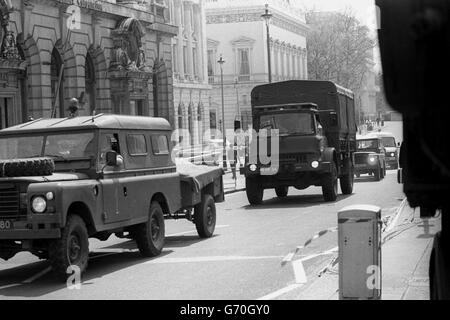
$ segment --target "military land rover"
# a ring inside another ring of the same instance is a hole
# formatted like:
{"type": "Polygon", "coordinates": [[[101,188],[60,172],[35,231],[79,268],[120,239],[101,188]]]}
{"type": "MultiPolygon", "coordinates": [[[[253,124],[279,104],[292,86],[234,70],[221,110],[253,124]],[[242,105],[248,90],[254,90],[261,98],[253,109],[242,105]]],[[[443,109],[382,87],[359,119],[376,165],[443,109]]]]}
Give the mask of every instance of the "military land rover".
{"type": "Polygon", "coordinates": [[[7,260],[20,251],[28,251],[44,259],[48,259],[57,275],[65,280],[68,266],[78,266],[82,273],[87,267],[89,255],[89,237],[106,240],[113,234],[134,239],[141,254],[147,257],[158,255],[163,249],[165,238],[165,218],[185,218],[195,223],[199,236],[205,238],[213,236],[216,220],[215,203],[224,200],[222,169],[197,167],[178,170],[171,157],[171,127],[164,118],[140,117],[99,114],[95,116],[58,119],[40,119],[5,129],[0,131],[0,258],[7,260]]]}

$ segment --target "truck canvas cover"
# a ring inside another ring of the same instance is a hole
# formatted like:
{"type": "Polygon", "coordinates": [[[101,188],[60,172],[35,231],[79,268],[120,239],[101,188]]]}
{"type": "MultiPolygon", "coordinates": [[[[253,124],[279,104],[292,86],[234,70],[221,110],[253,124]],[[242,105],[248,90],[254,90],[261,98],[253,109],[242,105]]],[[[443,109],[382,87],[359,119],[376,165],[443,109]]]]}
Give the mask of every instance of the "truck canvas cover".
{"type": "MultiPolygon", "coordinates": [[[[271,105],[278,105],[298,103],[313,103],[317,105],[319,110],[333,110],[337,113],[339,125],[338,126],[340,135],[356,134],[357,129],[355,124],[354,95],[351,91],[340,86],[330,81],[294,80],[263,85],[255,87],[252,92],[251,97],[252,108],[255,110],[259,107],[271,105]]],[[[329,132],[331,128],[328,128],[329,132]]]]}

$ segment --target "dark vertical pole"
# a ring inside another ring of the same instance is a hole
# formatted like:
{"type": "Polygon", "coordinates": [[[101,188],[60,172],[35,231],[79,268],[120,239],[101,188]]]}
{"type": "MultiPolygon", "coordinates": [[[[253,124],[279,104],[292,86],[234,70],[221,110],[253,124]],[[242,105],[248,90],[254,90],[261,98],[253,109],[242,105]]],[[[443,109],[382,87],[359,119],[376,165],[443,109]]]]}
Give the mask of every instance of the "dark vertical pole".
{"type": "Polygon", "coordinates": [[[222,109],[222,124],[223,148],[223,168],[225,171],[227,167],[226,156],[226,141],[225,126],[225,122],[224,103],[224,91],[223,72],[223,68],[221,64],[221,89],[222,109]]]}
{"type": "Polygon", "coordinates": [[[271,59],[270,44],[270,40],[269,23],[267,22],[266,21],[267,39],[267,45],[268,63],[268,79],[270,84],[272,82],[271,65],[271,59]]]}

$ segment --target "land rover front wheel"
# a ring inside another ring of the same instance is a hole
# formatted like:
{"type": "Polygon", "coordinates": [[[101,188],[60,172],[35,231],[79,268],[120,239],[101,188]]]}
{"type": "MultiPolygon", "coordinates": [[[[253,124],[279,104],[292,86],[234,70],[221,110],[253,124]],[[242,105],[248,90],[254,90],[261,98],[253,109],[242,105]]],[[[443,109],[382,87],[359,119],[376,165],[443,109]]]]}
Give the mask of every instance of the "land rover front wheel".
{"type": "Polygon", "coordinates": [[[375,179],[376,181],[380,181],[382,177],[382,172],[381,172],[382,170],[380,166],[379,166],[377,170],[374,173],[375,179]]]}
{"type": "Polygon", "coordinates": [[[160,254],[164,246],[165,240],[165,231],[164,216],[162,208],[158,202],[152,202],[150,206],[148,222],[137,225],[132,232],[132,235],[135,240],[139,250],[142,256],[147,257],[152,257],[156,256],[160,254]]]}
{"type": "Polygon", "coordinates": [[[259,185],[257,180],[255,179],[250,178],[246,178],[246,193],[248,200],[251,205],[258,205],[262,203],[263,196],[264,192],[264,189],[259,185]]]}
{"type": "Polygon", "coordinates": [[[288,194],[289,187],[279,187],[275,188],[276,195],[280,198],[283,198],[287,196],[288,194]]]}
{"type": "Polygon", "coordinates": [[[49,255],[50,263],[54,272],[62,281],[66,281],[68,276],[76,272],[83,274],[87,267],[89,256],[89,244],[87,228],[82,218],[77,215],[69,215],[67,221],[66,226],[62,231],[61,238],[53,241],[49,247],[49,255]]]}
{"type": "Polygon", "coordinates": [[[208,238],[212,236],[214,232],[216,223],[216,210],[214,198],[210,194],[206,194],[202,196],[202,200],[200,204],[196,205],[194,211],[194,220],[198,234],[202,238],[208,238]]]}
{"type": "Polygon", "coordinates": [[[337,197],[338,189],[338,184],[337,171],[336,164],[332,161],[331,168],[331,172],[327,174],[324,180],[322,187],[323,196],[325,201],[328,202],[336,201],[337,197]]]}

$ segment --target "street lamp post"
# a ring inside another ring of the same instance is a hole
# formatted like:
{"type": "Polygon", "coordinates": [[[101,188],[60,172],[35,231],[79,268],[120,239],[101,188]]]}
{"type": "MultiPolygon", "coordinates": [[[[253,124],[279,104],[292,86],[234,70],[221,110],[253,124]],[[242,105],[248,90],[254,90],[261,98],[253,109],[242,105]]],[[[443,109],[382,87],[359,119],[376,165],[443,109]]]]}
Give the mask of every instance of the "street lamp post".
{"type": "Polygon", "coordinates": [[[268,65],[268,78],[270,84],[272,82],[271,63],[270,43],[270,34],[269,29],[270,21],[273,15],[270,13],[269,12],[269,7],[267,3],[265,6],[265,13],[260,16],[265,20],[266,24],[267,38],[267,45],[268,65]]]}
{"type": "Polygon", "coordinates": [[[225,122],[224,101],[224,92],[223,71],[223,65],[225,61],[221,55],[219,60],[217,62],[219,63],[221,72],[221,89],[222,109],[222,126],[223,146],[223,167],[224,171],[227,167],[226,156],[226,141],[225,126],[225,122]]]}

